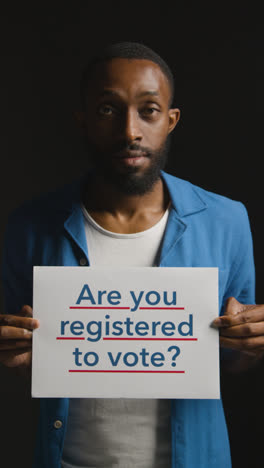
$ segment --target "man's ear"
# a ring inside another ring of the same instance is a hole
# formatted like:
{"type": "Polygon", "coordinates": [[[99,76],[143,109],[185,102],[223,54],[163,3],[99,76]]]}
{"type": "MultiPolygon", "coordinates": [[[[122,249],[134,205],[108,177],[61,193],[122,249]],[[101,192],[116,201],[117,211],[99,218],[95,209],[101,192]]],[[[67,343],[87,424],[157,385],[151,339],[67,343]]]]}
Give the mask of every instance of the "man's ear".
{"type": "Polygon", "coordinates": [[[73,114],[74,120],[79,128],[81,129],[85,129],[86,126],[85,122],[86,124],[85,112],[83,111],[77,110],[79,111],[74,111],[73,114]]]}
{"type": "Polygon", "coordinates": [[[169,129],[168,133],[171,133],[177,124],[180,118],[180,110],[177,108],[173,108],[175,109],[169,109],[169,129]]]}

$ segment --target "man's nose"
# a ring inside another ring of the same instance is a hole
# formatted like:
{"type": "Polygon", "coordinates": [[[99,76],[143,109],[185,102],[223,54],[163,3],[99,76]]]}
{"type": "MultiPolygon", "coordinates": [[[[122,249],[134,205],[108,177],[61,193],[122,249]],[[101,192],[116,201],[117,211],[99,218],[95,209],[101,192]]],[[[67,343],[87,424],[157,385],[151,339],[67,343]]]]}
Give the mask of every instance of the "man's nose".
{"type": "Polygon", "coordinates": [[[127,141],[131,142],[136,141],[140,141],[142,138],[142,132],[140,126],[140,119],[137,111],[132,109],[127,111],[126,115],[124,117],[124,122],[123,131],[127,141]]]}

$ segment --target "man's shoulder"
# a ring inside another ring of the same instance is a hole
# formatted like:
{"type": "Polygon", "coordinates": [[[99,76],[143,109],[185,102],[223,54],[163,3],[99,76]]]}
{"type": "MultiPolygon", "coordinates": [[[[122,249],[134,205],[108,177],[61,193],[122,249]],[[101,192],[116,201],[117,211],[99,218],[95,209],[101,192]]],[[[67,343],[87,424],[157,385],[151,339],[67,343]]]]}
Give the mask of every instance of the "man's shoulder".
{"type": "Polygon", "coordinates": [[[210,216],[224,217],[225,219],[229,218],[230,220],[245,215],[246,209],[243,203],[237,200],[232,199],[226,196],[205,189],[188,181],[164,172],[163,175],[165,181],[169,189],[172,200],[175,203],[177,211],[184,216],[197,211],[203,211],[210,216]]]}
{"type": "Polygon", "coordinates": [[[83,179],[81,178],[73,182],[65,184],[62,186],[45,192],[23,202],[12,211],[9,217],[10,220],[22,220],[44,218],[47,216],[51,217],[63,215],[65,213],[71,211],[73,204],[80,200],[80,193],[83,179]]]}

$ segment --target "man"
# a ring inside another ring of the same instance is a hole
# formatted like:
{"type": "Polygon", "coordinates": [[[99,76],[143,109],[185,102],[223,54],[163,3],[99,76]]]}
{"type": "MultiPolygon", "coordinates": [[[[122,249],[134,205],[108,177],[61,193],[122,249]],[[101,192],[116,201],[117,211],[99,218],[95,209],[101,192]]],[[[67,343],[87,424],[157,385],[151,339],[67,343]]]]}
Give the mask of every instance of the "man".
{"type": "MultiPolygon", "coordinates": [[[[3,276],[6,300],[6,315],[1,316],[0,362],[7,366],[30,371],[32,330],[42,325],[32,318],[32,265],[81,265],[174,266],[219,266],[219,296],[221,317],[216,318],[213,325],[220,328],[223,349],[223,361],[238,369],[248,365],[262,355],[264,344],[264,306],[244,305],[254,303],[254,270],[251,235],[246,211],[242,204],[208,192],[163,172],[168,150],[168,140],[180,117],[180,111],[173,106],[173,78],[167,65],[156,53],[141,44],[121,43],[108,47],[90,63],[85,71],[82,82],[83,110],[77,114],[85,135],[93,169],[82,181],[58,192],[27,203],[10,217],[6,235],[3,268],[3,276]]],[[[34,467],[122,467],[227,468],[231,466],[228,438],[221,400],[163,400],[59,399],[40,400],[40,418],[34,467]]]]}

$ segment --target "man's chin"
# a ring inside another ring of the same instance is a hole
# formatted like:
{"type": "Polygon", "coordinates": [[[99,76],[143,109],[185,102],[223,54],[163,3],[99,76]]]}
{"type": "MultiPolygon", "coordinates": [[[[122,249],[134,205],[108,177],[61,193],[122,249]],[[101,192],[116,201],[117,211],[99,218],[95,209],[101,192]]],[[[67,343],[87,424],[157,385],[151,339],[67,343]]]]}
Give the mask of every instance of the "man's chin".
{"type": "Polygon", "coordinates": [[[107,183],[109,183],[122,194],[127,195],[142,195],[148,192],[152,191],[153,187],[160,177],[160,170],[151,171],[143,174],[138,171],[136,167],[131,167],[126,171],[112,173],[108,171],[108,173],[103,175],[107,183]]]}

